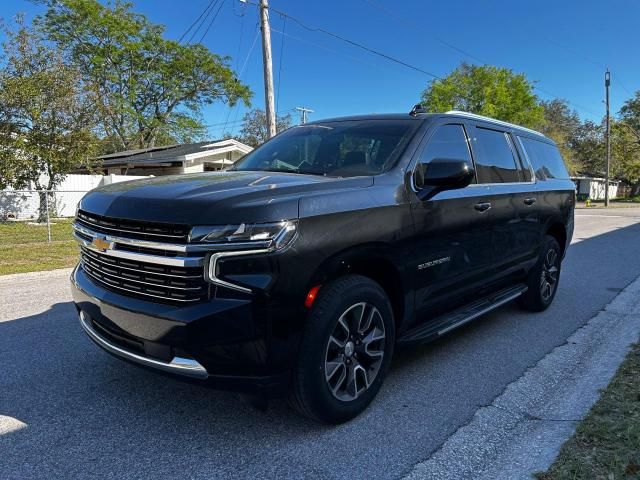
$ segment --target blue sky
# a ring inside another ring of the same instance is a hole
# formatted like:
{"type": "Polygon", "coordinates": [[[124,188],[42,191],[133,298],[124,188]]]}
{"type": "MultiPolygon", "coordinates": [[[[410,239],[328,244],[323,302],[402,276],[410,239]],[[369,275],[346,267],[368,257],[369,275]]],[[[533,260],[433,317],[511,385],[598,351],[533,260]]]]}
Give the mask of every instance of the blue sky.
{"type": "MultiPolygon", "coordinates": [[[[603,70],[608,66],[612,72],[612,112],[617,112],[624,101],[640,88],[640,57],[637,53],[637,36],[640,25],[640,2],[632,0],[588,1],[534,1],[390,0],[335,0],[313,1],[270,0],[272,7],[292,15],[311,27],[321,27],[439,76],[445,75],[463,61],[504,66],[526,74],[529,79],[537,82],[537,94],[544,99],[556,97],[567,99],[582,117],[599,121],[604,114],[603,70]]],[[[274,67],[278,109],[283,114],[300,105],[316,110],[310,118],[315,119],[359,113],[409,111],[430,79],[428,75],[391,62],[321,33],[307,30],[291,20],[271,13],[274,67]]],[[[232,57],[232,64],[254,91],[253,106],[263,107],[262,66],[257,7],[234,0],[225,0],[220,12],[202,42],[214,52],[232,57]]],[[[207,6],[210,0],[134,0],[134,10],[145,14],[154,22],[165,24],[167,37],[178,38],[207,6]]],[[[204,114],[211,139],[220,136],[223,130],[236,131],[246,107],[218,104],[206,107],[204,114]]],[[[18,12],[25,12],[29,21],[43,8],[24,0],[0,2],[0,17],[9,20],[18,12]]],[[[208,22],[193,39],[200,40],[208,22]]]]}

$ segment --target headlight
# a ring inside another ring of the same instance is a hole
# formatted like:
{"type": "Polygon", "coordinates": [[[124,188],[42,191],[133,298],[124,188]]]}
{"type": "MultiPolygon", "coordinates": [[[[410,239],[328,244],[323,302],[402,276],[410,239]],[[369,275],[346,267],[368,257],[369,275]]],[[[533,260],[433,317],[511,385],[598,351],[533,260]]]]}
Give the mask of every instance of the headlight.
{"type": "Polygon", "coordinates": [[[252,246],[265,248],[280,249],[287,245],[294,238],[297,228],[297,222],[296,220],[271,223],[259,224],[246,224],[219,226],[202,226],[194,227],[191,232],[191,242],[213,243],[234,245],[235,244],[243,244],[243,246],[252,246]]]}

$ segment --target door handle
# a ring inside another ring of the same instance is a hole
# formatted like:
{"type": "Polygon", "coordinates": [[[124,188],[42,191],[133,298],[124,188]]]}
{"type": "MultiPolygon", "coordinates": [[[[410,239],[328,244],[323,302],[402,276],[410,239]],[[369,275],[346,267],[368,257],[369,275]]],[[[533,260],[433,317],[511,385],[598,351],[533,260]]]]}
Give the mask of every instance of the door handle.
{"type": "Polygon", "coordinates": [[[533,205],[536,201],[536,198],[530,197],[532,198],[527,198],[524,200],[524,204],[528,206],[529,206],[533,205]]]}
{"type": "Polygon", "coordinates": [[[491,204],[490,202],[482,202],[474,205],[475,210],[476,210],[480,212],[484,212],[490,209],[492,205],[491,204]]]}

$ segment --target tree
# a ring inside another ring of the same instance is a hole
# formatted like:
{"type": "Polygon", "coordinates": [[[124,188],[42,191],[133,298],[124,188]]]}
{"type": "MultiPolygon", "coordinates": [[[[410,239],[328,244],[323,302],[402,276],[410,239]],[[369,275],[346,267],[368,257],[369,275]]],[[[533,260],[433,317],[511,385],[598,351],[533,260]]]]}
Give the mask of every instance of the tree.
{"type": "Polygon", "coordinates": [[[578,133],[582,124],[579,116],[576,111],[571,109],[566,101],[561,99],[555,99],[550,101],[541,101],[540,103],[544,111],[544,117],[542,125],[539,128],[543,133],[555,141],[559,148],[564,159],[568,170],[571,174],[575,174],[581,168],[580,157],[576,156],[577,151],[578,133]]]}
{"type": "Polygon", "coordinates": [[[637,91],[633,97],[625,102],[619,113],[621,118],[612,124],[611,131],[611,136],[612,156],[614,159],[620,175],[632,184],[631,196],[640,195],[640,91],[637,91]]]}
{"type": "MultiPolygon", "coordinates": [[[[6,30],[6,39],[3,44],[5,56],[0,72],[0,187],[26,188],[31,183],[39,190],[45,189],[50,190],[59,185],[70,170],[88,161],[96,140],[91,128],[94,123],[94,104],[90,92],[85,89],[78,71],[66,62],[60,50],[45,42],[39,34],[27,28],[19,17],[16,31],[6,30]]],[[[41,192],[39,220],[43,222],[47,214],[45,206],[48,200],[45,193],[41,192]]]]}
{"type": "Polygon", "coordinates": [[[579,159],[581,168],[585,173],[595,175],[604,175],[605,169],[605,126],[601,123],[596,123],[588,119],[580,125],[576,130],[572,146],[573,156],[579,159]]]}
{"type": "MultiPolygon", "coordinates": [[[[266,123],[266,114],[264,110],[255,108],[249,111],[243,116],[243,125],[240,131],[239,140],[249,146],[256,147],[265,142],[269,138],[266,123]]],[[[291,113],[283,116],[277,116],[276,121],[276,130],[279,132],[288,128],[292,125],[292,118],[291,113]]]]}
{"type": "Polygon", "coordinates": [[[219,100],[234,106],[239,99],[248,105],[251,95],[249,87],[239,82],[229,65],[230,59],[214,54],[201,44],[183,45],[176,41],[163,38],[164,26],[151,23],[145,16],[131,11],[131,4],[118,0],[113,4],[103,5],[96,0],[43,0],[48,8],[45,14],[37,19],[37,24],[62,48],[68,51],[86,81],[93,85],[99,109],[103,134],[112,144],[112,149],[126,149],[153,146],[158,143],[172,143],[201,137],[206,131],[201,119],[201,107],[219,100]]]}
{"type": "Polygon", "coordinates": [[[463,63],[443,79],[432,80],[422,95],[422,104],[430,112],[441,112],[453,109],[479,114],[525,126],[534,128],[543,123],[544,111],[533,91],[533,84],[522,74],[516,74],[510,69],[487,65],[479,66],[463,63]]]}

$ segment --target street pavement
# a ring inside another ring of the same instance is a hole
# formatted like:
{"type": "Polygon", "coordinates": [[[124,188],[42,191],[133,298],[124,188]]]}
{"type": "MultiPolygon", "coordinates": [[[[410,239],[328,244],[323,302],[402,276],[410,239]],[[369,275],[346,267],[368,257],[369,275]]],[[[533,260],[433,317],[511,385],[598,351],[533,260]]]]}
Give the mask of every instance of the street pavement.
{"type": "Polygon", "coordinates": [[[115,359],[100,351],[80,330],[70,298],[67,271],[0,277],[0,479],[56,478],[396,478],[412,474],[446,443],[453,434],[471,421],[478,410],[492,402],[542,360],[552,361],[551,353],[594,316],[640,274],[640,208],[577,210],[574,241],[564,262],[559,290],[553,305],[543,314],[524,313],[511,303],[436,342],[399,354],[377,399],[363,415],[344,425],[331,427],[315,424],[291,412],[284,402],[272,402],[266,414],[250,408],[237,394],[214,391],[154,374],[115,359]]]}

